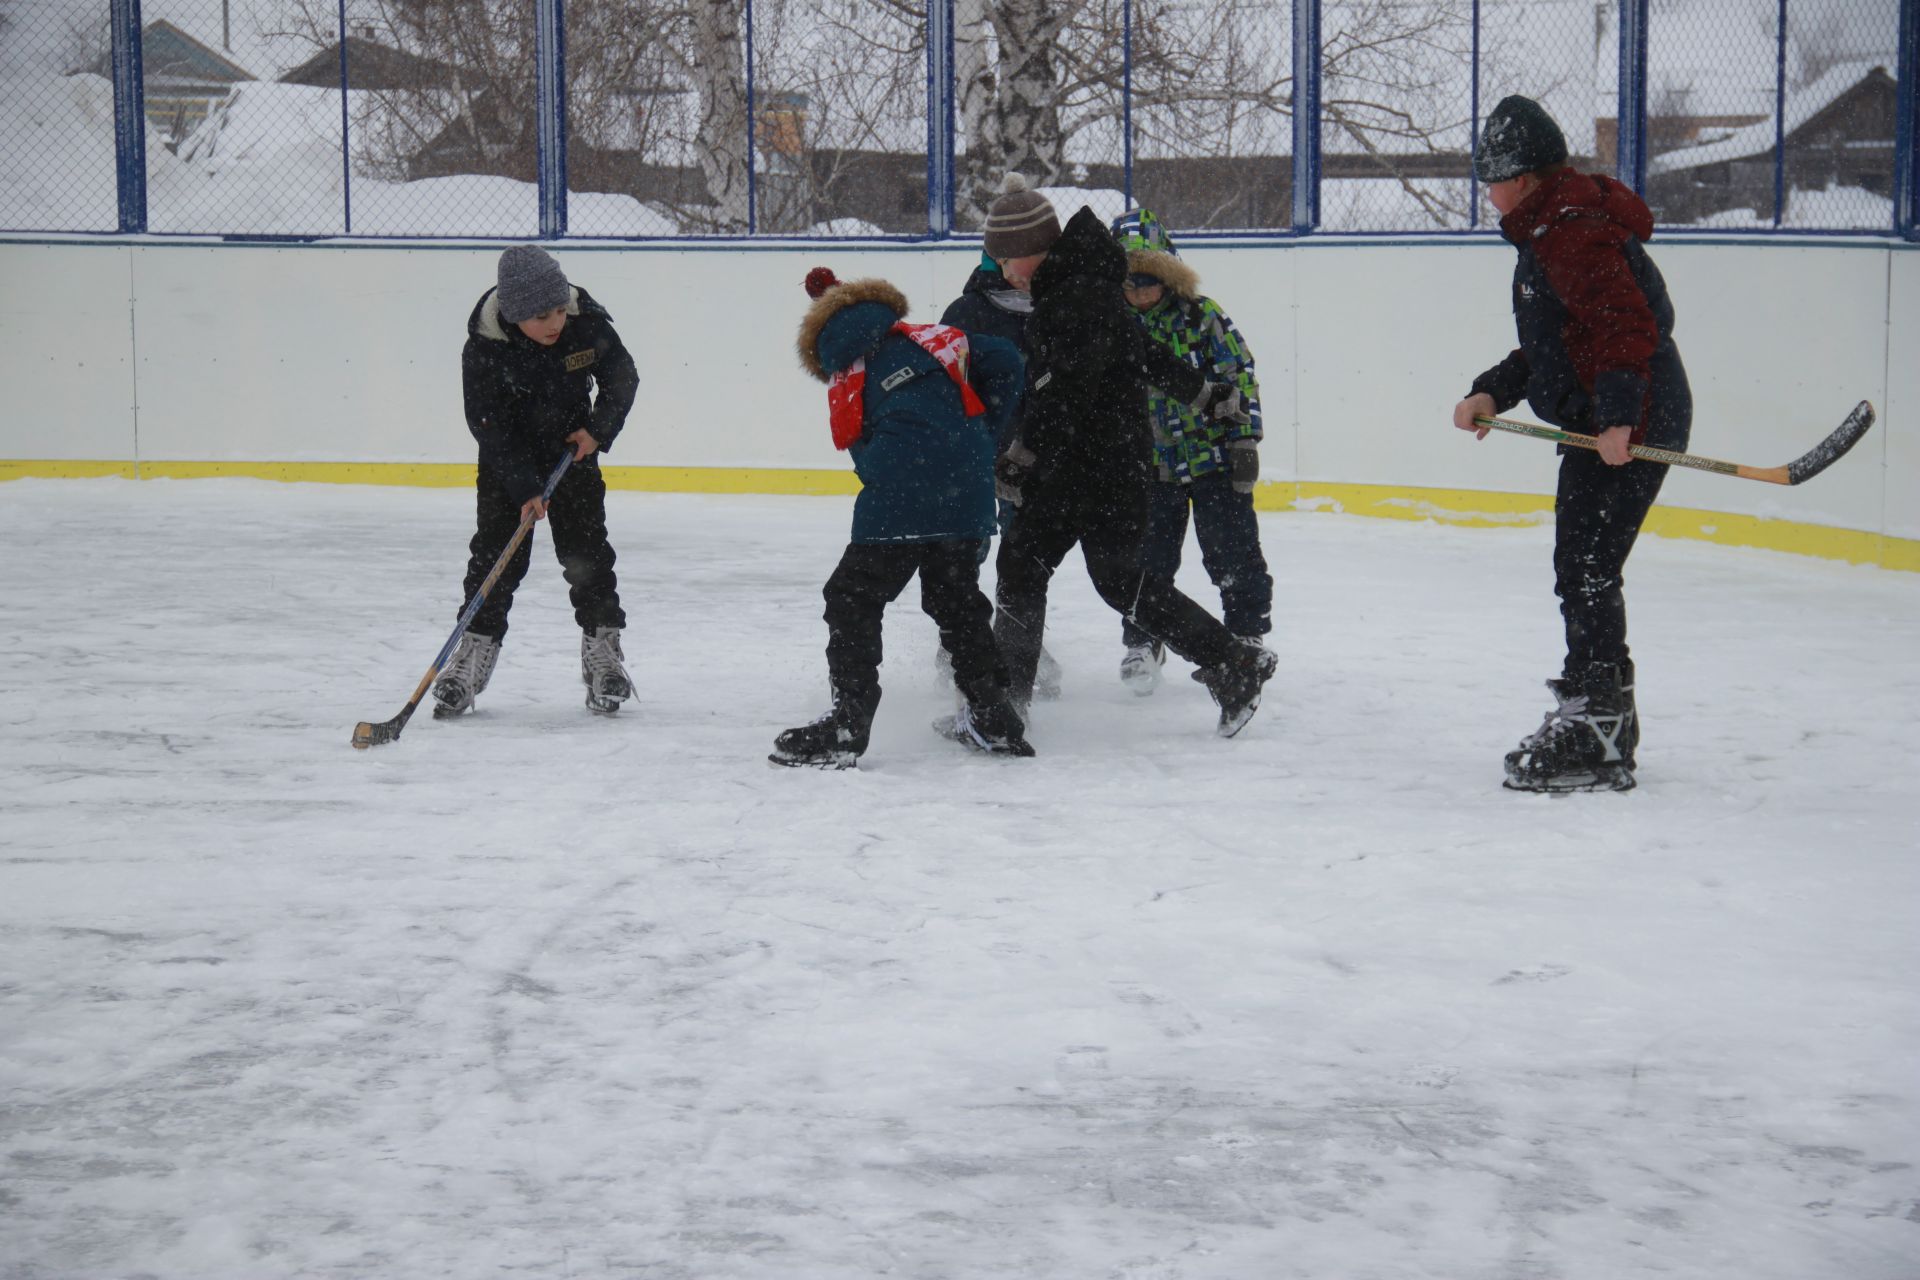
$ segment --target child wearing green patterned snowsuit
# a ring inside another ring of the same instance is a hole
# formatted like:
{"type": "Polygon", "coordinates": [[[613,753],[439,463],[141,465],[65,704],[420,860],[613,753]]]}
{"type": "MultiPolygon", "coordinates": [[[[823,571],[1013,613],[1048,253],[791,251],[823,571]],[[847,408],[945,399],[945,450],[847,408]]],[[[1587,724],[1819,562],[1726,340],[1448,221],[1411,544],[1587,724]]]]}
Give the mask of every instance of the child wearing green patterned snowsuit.
{"type": "MultiPolygon", "coordinates": [[[[1240,334],[1218,303],[1200,293],[1198,273],[1181,258],[1163,224],[1150,210],[1135,208],[1110,224],[1115,238],[1128,253],[1127,299],[1148,334],[1211,379],[1236,386],[1250,421],[1204,420],[1186,405],[1154,389],[1150,396],[1157,474],[1141,557],[1147,577],[1170,583],[1180,567],[1190,512],[1208,575],[1221,593],[1224,623],[1245,642],[1256,647],[1271,628],[1272,581],[1262,551],[1253,499],[1263,424],[1253,358],[1240,334]]],[[[1150,694],[1158,683],[1164,648],[1129,619],[1123,626],[1122,681],[1138,695],[1150,694]]]]}

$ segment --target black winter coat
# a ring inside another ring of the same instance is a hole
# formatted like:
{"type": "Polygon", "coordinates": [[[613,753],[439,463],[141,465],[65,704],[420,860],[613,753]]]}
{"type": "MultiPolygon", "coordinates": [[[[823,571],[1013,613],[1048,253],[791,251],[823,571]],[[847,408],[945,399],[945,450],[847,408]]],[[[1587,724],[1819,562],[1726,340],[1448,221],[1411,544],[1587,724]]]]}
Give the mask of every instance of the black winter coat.
{"type": "Polygon", "coordinates": [[[539,495],[574,430],[587,429],[603,453],[609,450],[634,402],[639,380],[634,363],[612,325],[610,315],[583,288],[570,289],[567,322],[554,346],[541,346],[500,318],[495,289],[484,294],[471,312],[462,360],[465,411],[468,425],[479,446],[479,465],[496,475],[515,504],[539,495]]]}
{"type": "Polygon", "coordinates": [[[1146,484],[1152,473],[1153,439],[1147,392],[1151,384],[1184,403],[1198,398],[1206,383],[1206,376],[1148,337],[1126,301],[1121,287],[1128,272],[1127,255],[1092,210],[1084,206],[1069,222],[1032,279],[1034,310],[1027,323],[1028,400],[1021,437],[1037,457],[1034,480],[1044,488],[1146,484]]]}

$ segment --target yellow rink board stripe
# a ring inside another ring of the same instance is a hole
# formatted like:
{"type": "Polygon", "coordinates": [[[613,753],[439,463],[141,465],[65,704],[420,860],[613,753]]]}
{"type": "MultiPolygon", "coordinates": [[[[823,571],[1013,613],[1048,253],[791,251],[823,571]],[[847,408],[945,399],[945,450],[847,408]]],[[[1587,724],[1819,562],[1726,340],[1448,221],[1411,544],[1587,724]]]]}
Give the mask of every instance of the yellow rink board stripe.
{"type": "MultiPolygon", "coordinates": [[[[1473,527],[1534,526],[1552,522],[1552,497],[1542,495],[1362,484],[1280,481],[1260,484],[1255,503],[1263,511],[1325,511],[1473,527]]],[[[472,464],[0,460],[0,481],[27,478],[80,478],[191,479],[238,477],[293,482],[465,488],[474,482],[472,464]]],[[[1657,535],[1780,551],[1920,573],[1920,541],[1863,531],[1714,511],[1656,506],[1645,529],[1657,535]]],[[[602,469],[610,490],[712,494],[853,495],[860,486],[851,471],[761,468],[608,467],[602,469]]]]}

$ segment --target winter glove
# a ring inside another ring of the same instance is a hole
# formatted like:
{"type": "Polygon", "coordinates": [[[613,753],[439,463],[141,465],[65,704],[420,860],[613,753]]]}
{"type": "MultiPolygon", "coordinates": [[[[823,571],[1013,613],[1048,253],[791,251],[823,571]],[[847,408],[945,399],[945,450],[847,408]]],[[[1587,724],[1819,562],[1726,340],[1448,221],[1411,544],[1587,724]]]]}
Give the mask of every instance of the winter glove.
{"type": "Polygon", "coordinates": [[[1246,424],[1251,422],[1251,417],[1245,406],[1240,388],[1231,382],[1207,382],[1200,395],[1190,407],[1202,421],[1246,424]]]}
{"type": "Polygon", "coordinates": [[[1229,445],[1227,451],[1228,468],[1233,490],[1238,493],[1252,494],[1258,479],[1259,465],[1257,442],[1250,440],[1239,440],[1229,445]]]}
{"type": "Polygon", "coordinates": [[[1000,500],[1008,502],[1017,507],[1022,503],[1022,487],[1031,474],[1037,456],[1016,437],[996,461],[994,470],[996,495],[1000,500]]]}

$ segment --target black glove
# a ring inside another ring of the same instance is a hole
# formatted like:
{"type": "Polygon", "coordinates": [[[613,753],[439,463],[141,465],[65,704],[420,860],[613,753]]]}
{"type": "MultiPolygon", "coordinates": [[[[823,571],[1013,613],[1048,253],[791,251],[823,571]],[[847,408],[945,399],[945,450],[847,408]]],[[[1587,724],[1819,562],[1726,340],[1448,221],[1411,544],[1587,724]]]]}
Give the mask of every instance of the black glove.
{"type": "Polygon", "coordinates": [[[1207,382],[1200,395],[1190,407],[1202,421],[1246,424],[1251,422],[1251,417],[1244,404],[1244,399],[1239,387],[1231,382],[1207,382]]]}
{"type": "Polygon", "coordinates": [[[1257,442],[1249,439],[1234,441],[1227,447],[1227,461],[1232,490],[1239,493],[1252,494],[1258,479],[1259,465],[1257,442]]]}
{"type": "Polygon", "coordinates": [[[1037,456],[1016,438],[996,461],[994,469],[996,495],[1000,500],[1008,502],[1017,507],[1022,503],[1022,487],[1031,474],[1037,456]]]}

